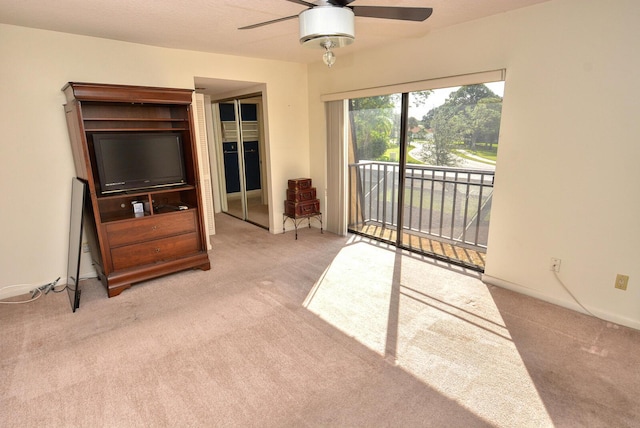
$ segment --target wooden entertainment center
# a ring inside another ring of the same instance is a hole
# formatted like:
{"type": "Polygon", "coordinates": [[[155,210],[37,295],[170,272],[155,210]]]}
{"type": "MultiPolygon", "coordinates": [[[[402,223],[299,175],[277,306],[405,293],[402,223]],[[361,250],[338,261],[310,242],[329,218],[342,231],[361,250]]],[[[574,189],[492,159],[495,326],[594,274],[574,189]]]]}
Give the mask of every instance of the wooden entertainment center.
{"type": "Polygon", "coordinates": [[[65,110],[77,176],[86,182],[89,194],[85,211],[86,234],[97,272],[110,297],[116,296],[133,284],[163,275],[191,268],[211,269],[207,251],[196,147],[191,106],[193,90],[69,82],[63,88],[66,98],[65,110]],[[147,134],[151,132],[158,134],[171,133],[181,137],[185,182],[177,185],[107,192],[100,178],[93,139],[95,135],[124,132],[147,134]],[[134,213],[133,202],[145,210],[134,213]]]}

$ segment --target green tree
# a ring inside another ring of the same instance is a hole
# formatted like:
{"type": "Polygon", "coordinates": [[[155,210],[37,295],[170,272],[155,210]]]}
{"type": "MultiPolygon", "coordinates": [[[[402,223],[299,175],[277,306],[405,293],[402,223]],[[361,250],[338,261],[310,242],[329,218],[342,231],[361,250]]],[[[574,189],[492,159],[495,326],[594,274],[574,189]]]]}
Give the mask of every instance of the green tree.
{"type": "Polygon", "coordinates": [[[501,112],[501,98],[483,84],[463,86],[449,95],[444,104],[428,112],[423,118],[424,126],[433,129],[433,143],[424,146],[420,155],[422,160],[426,163],[443,166],[455,166],[458,162],[454,152],[459,143],[464,143],[473,149],[478,142],[492,144],[497,143],[501,112]]]}
{"type": "Polygon", "coordinates": [[[431,129],[432,128],[432,124],[431,124],[436,112],[437,112],[437,108],[436,108],[429,110],[423,117],[421,121],[423,126],[427,129],[431,129]]]}
{"type": "Polygon", "coordinates": [[[420,157],[422,161],[428,164],[440,166],[456,166],[458,162],[457,158],[454,154],[455,143],[460,140],[461,119],[457,117],[458,109],[455,105],[445,105],[439,107],[430,122],[431,127],[433,130],[433,141],[428,144],[424,144],[420,152],[420,157]]]}
{"type": "Polygon", "coordinates": [[[477,84],[473,85],[469,85],[463,86],[454,92],[450,94],[445,104],[460,106],[469,106],[477,104],[481,100],[487,98],[495,98],[496,94],[483,84],[477,84]]]}
{"type": "Polygon", "coordinates": [[[411,92],[409,98],[409,104],[415,107],[419,107],[426,103],[426,102],[428,98],[433,92],[432,90],[426,90],[422,91],[419,91],[411,92]]]}
{"type": "Polygon", "coordinates": [[[396,103],[397,95],[386,95],[384,96],[378,96],[353,99],[349,101],[350,118],[353,142],[355,149],[357,160],[365,159],[370,160],[374,160],[379,158],[385,153],[394,128],[394,110],[396,103]]]}
{"type": "Polygon", "coordinates": [[[409,117],[408,121],[408,125],[409,129],[414,128],[414,127],[419,126],[419,121],[414,117],[409,117]]]}
{"type": "MultiPolygon", "coordinates": [[[[368,97],[349,100],[350,120],[354,150],[357,160],[379,160],[393,142],[399,138],[398,134],[400,121],[400,94],[368,97]]],[[[408,101],[415,106],[423,105],[432,92],[431,90],[412,92],[408,101]]],[[[409,128],[415,129],[420,125],[416,118],[409,118],[409,128]]]]}
{"type": "Polygon", "coordinates": [[[483,143],[490,146],[498,143],[499,132],[501,116],[502,102],[501,97],[489,97],[480,100],[468,113],[469,117],[469,127],[471,131],[471,137],[468,143],[471,148],[475,149],[477,143],[483,143]]]}

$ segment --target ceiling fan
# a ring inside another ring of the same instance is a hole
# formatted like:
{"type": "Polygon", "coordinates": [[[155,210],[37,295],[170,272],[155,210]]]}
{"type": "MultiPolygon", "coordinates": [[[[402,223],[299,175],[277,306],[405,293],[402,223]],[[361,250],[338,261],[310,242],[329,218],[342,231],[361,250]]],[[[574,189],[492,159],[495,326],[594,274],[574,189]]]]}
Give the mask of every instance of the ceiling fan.
{"type": "Polygon", "coordinates": [[[369,6],[349,6],[355,0],[321,0],[316,4],[301,0],[285,0],[309,7],[297,15],[276,19],[239,28],[239,30],[251,29],[292,19],[299,17],[299,24],[300,44],[310,47],[324,48],[326,52],[323,56],[323,60],[327,66],[331,67],[335,62],[335,55],[330,49],[346,46],[352,43],[355,38],[355,29],[354,20],[355,16],[373,18],[392,19],[418,22],[426,20],[433,12],[433,8],[415,7],[369,6]]]}

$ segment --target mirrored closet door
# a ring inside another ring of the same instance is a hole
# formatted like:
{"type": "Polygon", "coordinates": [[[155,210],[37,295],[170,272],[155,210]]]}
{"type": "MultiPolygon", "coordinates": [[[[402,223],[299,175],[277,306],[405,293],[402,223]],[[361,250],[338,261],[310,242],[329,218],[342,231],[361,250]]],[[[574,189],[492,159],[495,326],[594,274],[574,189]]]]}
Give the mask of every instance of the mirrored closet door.
{"type": "Polygon", "coordinates": [[[225,203],[223,205],[223,211],[234,216],[266,228],[269,228],[269,209],[263,168],[264,150],[262,126],[261,121],[261,97],[238,99],[218,103],[218,107],[220,116],[222,153],[224,174],[223,187],[225,203]]]}

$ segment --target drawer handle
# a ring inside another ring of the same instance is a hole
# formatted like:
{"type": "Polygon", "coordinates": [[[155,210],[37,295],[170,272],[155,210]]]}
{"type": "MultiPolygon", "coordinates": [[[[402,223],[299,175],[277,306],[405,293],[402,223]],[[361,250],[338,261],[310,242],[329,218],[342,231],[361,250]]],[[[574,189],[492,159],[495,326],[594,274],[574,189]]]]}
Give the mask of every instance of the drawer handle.
{"type": "Polygon", "coordinates": [[[157,225],[153,225],[151,229],[154,231],[158,229],[157,225]]]}
{"type": "Polygon", "coordinates": [[[160,248],[155,248],[155,253],[159,253],[160,252],[160,248]]]}

